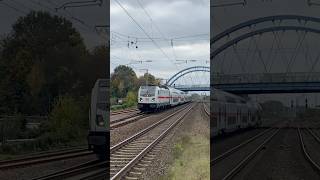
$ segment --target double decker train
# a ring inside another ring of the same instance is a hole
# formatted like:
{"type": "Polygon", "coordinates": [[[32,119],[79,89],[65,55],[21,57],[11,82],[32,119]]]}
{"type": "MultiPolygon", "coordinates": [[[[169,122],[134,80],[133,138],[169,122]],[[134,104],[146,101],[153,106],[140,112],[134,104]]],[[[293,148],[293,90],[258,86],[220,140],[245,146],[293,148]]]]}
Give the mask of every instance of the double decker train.
{"type": "Polygon", "coordinates": [[[237,130],[246,128],[251,127],[256,127],[261,125],[261,110],[262,110],[261,106],[257,103],[248,98],[246,98],[232,94],[216,89],[214,89],[214,93],[211,96],[211,102],[212,100],[211,109],[211,123],[210,128],[211,136],[218,136],[216,135],[232,132],[237,130]]]}
{"type": "Polygon", "coordinates": [[[102,160],[106,160],[108,156],[109,144],[109,135],[110,137],[109,128],[109,105],[108,100],[109,80],[105,79],[98,79],[95,83],[91,93],[91,103],[89,113],[89,125],[88,144],[89,150],[92,150],[96,154],[98,158],[102,160]]]}
{"type": "Polygon", "coordinates": [[[185,92],[178,90],[174,88],[162,85],[160,86],[151,85],[149,86],[140,86],[138,93],[138,109],[141,111],[154,111],[168,108],[182,104],[186,103],[191,101],[191,95],[185,92]]]}

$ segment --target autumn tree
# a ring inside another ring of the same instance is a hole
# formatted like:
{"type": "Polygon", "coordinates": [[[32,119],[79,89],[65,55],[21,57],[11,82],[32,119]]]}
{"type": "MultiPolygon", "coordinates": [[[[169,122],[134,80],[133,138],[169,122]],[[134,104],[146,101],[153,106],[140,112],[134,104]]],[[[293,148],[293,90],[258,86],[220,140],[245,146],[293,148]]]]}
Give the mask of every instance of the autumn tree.
{"type": "Polygon", "coordinates": [[[75,29],[70,21],[60,16],[53,16],[47,12],[37,11],[33,11],[23,17],[20,17],[13,25],[12,32],[1,40],[0,49],[0,98],[1,102],[5,102],[0,105],[0,113],[6,112],[7,113],[21,112],[25,114],[47,114],[56,97],[66,94],[70,94],[78,97],[90,92],[94,82],[97,78],[104,78],[106,75],[108,51],[105,46],[96,47],[91,52],[87,50],[80,33],[75,29]]]}
{"type": "Polygon", "coordinates": [[[114,71],[111,75],[111,93],[112,97],[123,98],[125,98],[126,97],[128,92],[131,91],[136,91],[137,87],[137,78],[136,74],[131,67],[120,65],[114,69],[114,71]]]}

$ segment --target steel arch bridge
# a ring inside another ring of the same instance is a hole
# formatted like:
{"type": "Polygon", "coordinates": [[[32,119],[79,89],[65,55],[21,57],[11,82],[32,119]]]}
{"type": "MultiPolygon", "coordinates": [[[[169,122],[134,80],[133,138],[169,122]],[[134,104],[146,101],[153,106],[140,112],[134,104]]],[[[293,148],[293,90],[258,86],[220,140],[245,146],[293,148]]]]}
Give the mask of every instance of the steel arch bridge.
{"type": "MultiPolygon", "coordinates": [[[[239,53],[237,59],[240,65],[241,73],[229,74],[225,74],[224,72],[212,71],[210,75],[212,83],[209,85],[213,88],[218,88],[237,94],[250,94],[273,93],[291,93],[320,92],[320,77],[319,73],[315,72],[315,67],[318,63],[320,55],[312,62],[310,68],[306,70],[306,72],[293,73],[292,70],[293,64],[296,60],[298,52],[295,52],[284,67],[284,71],[280,73],[271,73],[272,64],[268,66],[268,63],[262,57],[260,50],[258,54],[257,60],[259,60],[263,68],[262,73],[247,73],[246,64],[242,62],[239,53]]],[[[213,37],[210,42],[211,48],[210,58],[211,60],[211,67],[216,68],[218,64],[218,58],[222,52],[232,48],[236,52],[235,47],[243,41],[249,40],[251,38],[258,49],[255,37],[269,34],[273,35],[276,42],[280,44],[279,37],[276,37],[278,32],[299,32],[303,34],[299,38],[295,50],[300,51],[305,36],[309,33],[319,36],[320,32],[320,18],[296,15],[278,15],[259,18],[247,21],[231,27],[213,37]],[[262,25],[260,29],[258,25],[262,25]]],[[[220,57],[221,62],[225,60],[220,57]]]]}
{"type": "Polygon", "coordinates": [[[206,66],[196,66],[192,67],[186,68],[173,75],[172,77],[167,80],[166,85],[169,86],[170,86],[183,91],[210,91],[210,86],[208,81],[208,84],[197,84],[179,85],[175,84],[179,79],[188,74],[190,74],[196,72],[205,72],[209,73],[210,71],[210,67],[206,66]]]}

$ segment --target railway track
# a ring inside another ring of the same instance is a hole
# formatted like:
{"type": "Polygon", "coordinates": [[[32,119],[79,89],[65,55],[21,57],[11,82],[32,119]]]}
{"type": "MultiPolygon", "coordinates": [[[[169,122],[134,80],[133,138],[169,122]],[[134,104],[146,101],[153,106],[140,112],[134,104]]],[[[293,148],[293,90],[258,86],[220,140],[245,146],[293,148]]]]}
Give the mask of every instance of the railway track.
{"type": "Polygon", "coordinates": [[[135,108],[131,108],[131,109],[120,110],[112,112],[111,111],[111,116],[116,115],[129,113],[134,112],[138,112],[139,110],[135,108]]]}
{"type": "Polygon", "coordinates": [[[146,114],[142,112],[141,112],[125,117],[115,120],[111,121],[110,124],[110,129],[112,129],[123,126],[130,123],[135,121],[140,120],[149,116],[151,115],[147,114],[146,114]]]}
{"type": "Polygon", "coordinates": [[[156,156],[155,153],[161,150],[160,148],[156,146],[177,124],[181,122],[184,118],[191,110],[195,106],[191,104],[163,118],[159,121],[146,128],[132,136],[114,146],[110,148],[110,174],[112,180],[119,179],[137,179],[148,166],[156,156]],[[176,115],[180,115],[177,118],[176,115]]]}
{"type": "Polygon", "coordinates": [[[205,113],[209,118],[210,116],[210,114],[208,109],[204,102],[203,103],[203,108],[205,113]]]}
{"type": "Polygon", "coordinates": [[[259,153],[274,136],[279,133],[280,129],[270,128],[266,130],[241,143],[238,145],[230,149],[224,153],[219,155],[209,162],[211,167],[215,168],[215,166],[220,165],[223,170],[223,174],[219,174],[218,177],[213,177],[216,179],[220,179],[227,180],[232,179],[248,164],[253,160],[255,156],[259,154],[259,153]],[[226,166],[222,164],[228,157],[229,159],[230,164],[226,166]],[[236,151],[238,156],[239,154],[241,158],[237,160],[231,155],[236,155],[236,151]],[[239,150],[246,148],[247,148],[245,152],[247,153],[240,153],[239,150]],[[248,145],[253,145],[255,146],[251,147],[248,145]]]}
{"type": "MultiPolygon", "coordinates": [[[[128,116],[124,117],[120,119],[114,120],[110,122],[110,129],[112,130],[118,128],[136,121],[141,120],[145,118],[149,117],[154,114],[143,113],[145,112],[141,112],[128,116]]],[[[176,106],[175,108],[177,108],[176,106]]]]}
{"type": "Polygon", "coordinates": [[[98,179],[98,177],[103,178],[107,176],[107,168],[106,170],[107,164],[108,166],[107,161],[92,160],[92,161],[87,162],[59,171],[43,176],[32,179],[33,180],[44,180],[63,179],[77,179],[81,180],[94,179],[98,179]]]}
{"type": "Polygon", "coordinates": [[[60,160],[65,159],[75,158],[77,157],[89,155],[94,154],[86,149],[88,148],[75,148],[73,149],[63,150],[50,152],[46,153],[40,153],[39,155],[35,155],[18,158],[17,159],[7,160],[0,161],[0,170],[8,169],[17,168],[25,166],[43,163],[51,162],[60,160]]]}
{"type": "Polygon", "coordinates": [[[306,159],[319,174],[320,174],[320,167],[319,160],[318,158],[318,163],[315,159],[310,153],[308,148],[312,148],[310,146],[308,147],[305,142],[304,140],[304,136],[306,136],[300,131],[307,131],[314,139],[317,143],[320,143],[320,139],[311,129],[307,128],[306,128],[302,130],[299,128],[297,128],[297,129],[299,136],[300,141],[300,145],[302,149],[304,156],[306,159]]]}

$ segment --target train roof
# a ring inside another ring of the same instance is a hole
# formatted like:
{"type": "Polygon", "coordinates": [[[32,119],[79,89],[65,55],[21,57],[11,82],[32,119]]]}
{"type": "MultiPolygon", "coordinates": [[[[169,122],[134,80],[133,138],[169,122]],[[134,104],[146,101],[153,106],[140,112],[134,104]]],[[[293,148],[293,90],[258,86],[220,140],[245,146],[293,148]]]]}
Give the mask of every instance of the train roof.
{"type": "Polygon", "coordinates": [[[149,85],[145,86],[147,85],[143,85],[138,88],[154,87],[158,87],[161,88],[170,89],[166,86],[162,85],[149,85]]]}
{"type": "Polygon", "coordinates": [[[240,96],[235,95],[218,89],[214,89],[213,92],[213,98],[212,96],[213,101],[223,102],[234,103],[240,103],[245,104],[249,102],[250,100],[247,99],[240,96]]]}

